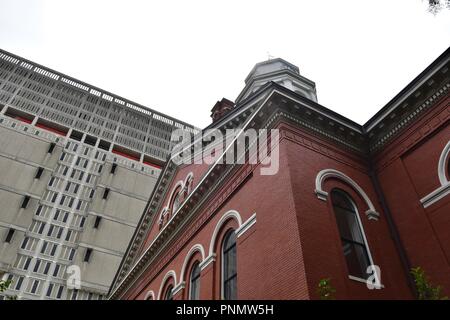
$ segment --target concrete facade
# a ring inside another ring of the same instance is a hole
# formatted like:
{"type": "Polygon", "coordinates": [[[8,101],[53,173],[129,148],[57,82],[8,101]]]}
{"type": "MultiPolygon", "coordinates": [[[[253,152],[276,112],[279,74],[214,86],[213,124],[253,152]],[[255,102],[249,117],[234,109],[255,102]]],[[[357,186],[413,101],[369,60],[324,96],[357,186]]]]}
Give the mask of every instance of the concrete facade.
{"type": "Polygon", "coordinates": [[[157,112],[4,51],[0,51],[0,272],[2,279],[10,279],[13,283],[3,295],[16,296],[20,299],[103,299],[107,293],[125,251],[159,175],[161,167],[171,149],[170,136],[173,129],[178,128],[195,131],[193,127],[157,112]],[[70,280],[77,270],[75,266],[80,270],[81,289],[74,289],[70,280]]]}

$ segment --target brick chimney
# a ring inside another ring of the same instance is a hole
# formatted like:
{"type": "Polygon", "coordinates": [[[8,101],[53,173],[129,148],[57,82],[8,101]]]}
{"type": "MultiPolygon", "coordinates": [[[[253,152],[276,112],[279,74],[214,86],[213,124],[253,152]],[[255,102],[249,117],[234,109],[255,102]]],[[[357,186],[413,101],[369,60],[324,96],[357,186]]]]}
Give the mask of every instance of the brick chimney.
{"type": "Polygon", "coordinates": [[[226,114],[231,111],[234,107],[234,103],[226,98],[222,98],[222,100],[221,101],[217,101],[211,111],[211,117],[213,121],[213,123],[215,122],[221,118],[226,114]]]}

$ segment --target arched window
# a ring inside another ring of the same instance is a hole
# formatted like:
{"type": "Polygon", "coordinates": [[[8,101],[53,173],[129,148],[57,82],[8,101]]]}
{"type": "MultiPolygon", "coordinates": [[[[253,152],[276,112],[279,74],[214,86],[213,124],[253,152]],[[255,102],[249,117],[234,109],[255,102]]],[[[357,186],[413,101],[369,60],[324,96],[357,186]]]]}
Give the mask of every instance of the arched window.
{"type": "Polygon", "coordinates": [[[191,273],[190,277],[189,290],[189,296],[190,300],[199,300],[200,294],[200,269],[199,262],[196,262],[193,267],[191,273]]]}
{"type": "Polygon", "coordinates": [[[368,251],[363,232],[356,207],[353,201],[348,194],[341,190],[334,189],[331,193],[332,202],[341,239],[342,247],[350,276],[366,279],[368,275],[366,272],[369,265],[371,265],[368,251]]]}
{"type": "Polygon", "coordinates": [[[172,215],[176,212],[180,205],[180,196],[181,192],[178,192],[175,196],[173,201],[172,208],[172,215]]]}
{"type": "Polygon", "coordinates": [[[173,285],[169,285],[166,290],[165,297],[164,295],[164,300],[173,300],[173,292],[172,294],[173,289],[173,285]]]}
{"type": "Polygon", "coordinates": [[[237,274],[236,251],[236,235],[233,229],[225,236],[222,247],[222,292],[224,300],[235,300],[237,297],[237,274]]]}

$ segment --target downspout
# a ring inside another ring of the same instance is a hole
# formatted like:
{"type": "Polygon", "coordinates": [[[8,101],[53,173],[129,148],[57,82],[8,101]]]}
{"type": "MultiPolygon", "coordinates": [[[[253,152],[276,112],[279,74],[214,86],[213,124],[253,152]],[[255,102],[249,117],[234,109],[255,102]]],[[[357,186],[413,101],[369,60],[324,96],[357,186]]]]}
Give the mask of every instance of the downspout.
{"type": "Polygon", "coordinates": [[[402,242],[397,228],[393,219],[391,212],[387,203],[383,192],[374,168],[372,161],[370,161],[369,174],[375,189],[377,195],[380,200],[382,208],[385,214],[389,229],[396,248],[398,253],[407,278],[407,282],[414,297],[418,297],[416,286],[413,278],[411,274],[411,264],[405,250],[402,242]]]}

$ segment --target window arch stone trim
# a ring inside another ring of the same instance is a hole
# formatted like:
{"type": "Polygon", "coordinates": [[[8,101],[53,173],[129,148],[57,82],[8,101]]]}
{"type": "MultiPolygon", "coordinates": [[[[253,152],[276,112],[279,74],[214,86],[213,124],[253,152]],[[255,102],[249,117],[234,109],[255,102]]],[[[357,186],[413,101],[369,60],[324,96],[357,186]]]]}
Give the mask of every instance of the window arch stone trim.
{"type": "Polygon", "coordinates": [[[368,210],[364,211],[366,215],[369,220],[378,220],[380,215],[376,210],[372,202],[368,196],[362,188],[352,179],[343,173],[337,170],[333,169],[324,169],[319,172],[316,177],[315,184],[315,193],[318,198],[323,201],[327,201],[328,197],[328,192],[323,190],[323,184],[327,179],[331,178],[335,178],[340,180],[351,186],[363,199],[368,206],[368,210]]]}

